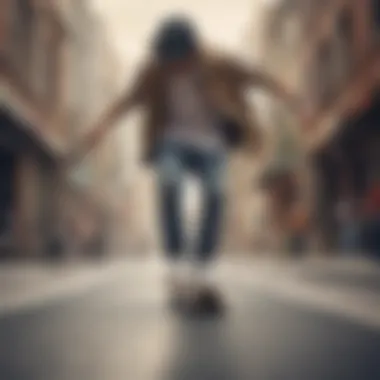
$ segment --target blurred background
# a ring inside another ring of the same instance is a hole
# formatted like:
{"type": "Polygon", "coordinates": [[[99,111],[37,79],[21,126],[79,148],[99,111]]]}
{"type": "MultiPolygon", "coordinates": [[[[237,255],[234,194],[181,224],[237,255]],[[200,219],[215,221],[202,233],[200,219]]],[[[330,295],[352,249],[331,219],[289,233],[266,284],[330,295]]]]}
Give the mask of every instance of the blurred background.
{"type": "MultiPolygon", "coordinates": [[[[46,295],[54,279],[71,277],[71,271],[39,269],[35,266],[56,258],[64,263],[91,262],[96,258],[113,258],[105,262],[120,263],[123,257],[144,257],[160,250],[156,213],[154,173],[140,163],[140,115],[136,113],[121,122],[81,165],[64,177],[60,176],[62,164],[75,143],[86,134],[105,109],[124,91],[147,52],[150,34],[163,15],[179,11],[193,16],[207,42],[239,56],[253,66],[263,67],[302,98],[304,110],[312,116],[308,125],[299,125],[282,105],[257,91],[250,95],[258,113],[263,140],[262,148],[254,159],[236,153],[230,160],[226,218],[221,252],[230,259],[243,256],[248,260],[280,258],[313,258],[327,264],[321,269],[320,285],[333,284],[336,280],[351,295],[352,288],[358,299],[336,296],[329,305],[344,303],[341,310],[355,304],[357,312],[348,313],[380,329],[380,274],[376,261],[380,256],[380,0],[203,0],[139,0],[0,0],[0,62],[1,84],[0,141],[0,312],[25,306],[28,291],[46,295]],[[347,269],[340,260],[354,259],[354,264],[347,269]],[[360,266],[365,259],[367,271],[360,266]],[[345,272],[333,272],[331,267],[345,272]]],[[[296,357],[326,355],[334,348],[342,354],[342,366],[348,372],[319,371],[330,359],[313,361],[311,375],[285,375],[280,379],[339,379],[376,379],[380,378],[375,352],[379,353],[379,340],[373,341],[373,335],[359,338],[350,328],[338,330],[329,321],[291,315],[266,300],[258,304],[242,328],[257,318],[273,332],[287,320],[286,332],[301,326],[306,341],[294,342],[292,333],[284,337],[290,346],[280,348],[298,353],[289,362],[295,369],[296,357]],[[355,377],[351,367],[356,364],[369,375],[355,377]],[[260,319],[262,310],[271,310],[269,320],[260,319]],[[351,354],[362,361],[347,362],[351,354]]],[[[28,331],[29,322],[0,320],[0,378],[5,379],[45,379],[30,353],[43,336],[46,354],[60,345],[53,312],[53,320],[41,319],[28,331]],[[16,336],[26,344],[25,357],[15,345],[16,336]],[[51,326],[49,333],[41,326],[51,326]]],[[[46,379],[105,378],[123,378],[86,372],[64,372],[60,366],[58,350],[54,369],[46,379]]],[[[187,216],[192,229],[196,224],[197,188],[192,183],[187,194],[187,216]]],[[[86,331],[86,322],[65,311],[68,324],[81,322],[79,331],[86,331]]],[[[267,283],[284,285],[277,272],[270,271],[267,283]]],[[[327,299],[326,288],[321,288],[322,298],[306,295],[305,299],[327,299]]],[[[307,285],[299,283],[288,293],[295,294],[307,285]]],[[[85,361],[73,368],[91,368],[90,362],[85,361]]],[[[98,350],[107,340],[98,329],[100,336],[98,350]]],[[[219,348],[224,345],[214,337],[208,337],[219,348]]],[[[273,347],[262,337],[260,347],[273,347]]],[[[101,322],[109,327],[109,315],[101,322]]],[[[117,350],[110,342],[106,350],[117,350]]],[[[135,274],[147,273],[133,267],[135,274]]],[[[257,379],[278,379],[268,375],[257,379]]],[[[78,331],[67,326],[62,331],[78,331]]],[[[277,356],[273,363],[283,363],[277,356]]]]}
{"type": "Polygon", "coordinates": [[[193,16],[208,41],[240,56],[248,62],[265,68],[303,98],[305,109],[314,116],[308,125],[298,125],[281,105],[258,93],[251,95],[260,115],[265,148],[255,160],[237,156],[231,160],[231,182],[225,240],[225,250],[261,254],[265,251],[302,252],[313,251],[322,254],[343,254],[346,250],[376,251],[370,236],[375,224],[379,227],[379,38],[379,2],[374,0],[358,1],[252,1],[226,2],[221,7],[215,2],[140,2],[136,4],[126,1],[44,1],[8,0],[1,3],[2,110],[1,115],[1,256],[32,256],[86,254],[105,254],[155,250],[159,244],[156,234],[152,174],[139,164],[139,114],[123,121],[68,179],[57,178],[60,163],[74,143],[85,134],[111,102],[124,90],[147,49],[151,31],[166,12],[183,11],[193,16]],[[218,17],[211,17],[218,6],[218,17]]]}

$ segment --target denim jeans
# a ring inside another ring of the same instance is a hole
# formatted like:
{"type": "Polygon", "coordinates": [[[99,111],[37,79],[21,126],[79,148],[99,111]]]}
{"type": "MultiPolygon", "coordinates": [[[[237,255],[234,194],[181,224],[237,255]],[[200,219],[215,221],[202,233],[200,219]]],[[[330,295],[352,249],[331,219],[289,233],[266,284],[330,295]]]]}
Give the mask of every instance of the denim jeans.
{"type": "Polygon", "coordinates": [[[181,205],[184,180],[187,174],[193,174],[199,179],[202,187],[202,209],[201,222],[194,253],[200,261],[204,262],[212,259],[217,248],[220,234],[224,192],[225,157],[224,152],[208,151],[176,142],[164,142],[159,149],[157,159],[157,167],[159,179],[159,195],[161,224],[165,249],[171,259],[181,258],[187,248],[184,237],[182,209],[181,205]]]}

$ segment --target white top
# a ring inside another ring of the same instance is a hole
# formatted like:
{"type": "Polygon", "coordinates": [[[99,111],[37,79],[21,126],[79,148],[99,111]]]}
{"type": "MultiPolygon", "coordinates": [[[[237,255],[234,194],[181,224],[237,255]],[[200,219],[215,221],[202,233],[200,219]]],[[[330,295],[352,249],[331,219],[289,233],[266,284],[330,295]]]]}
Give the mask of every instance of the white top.
{"type": "Polygon", "coordinates": [[[167,100],[169,115],[169,124],[166,130],[165,139],[173,140],[203,148],[209,150],[220,149],[224,149],[223,136],[217,131],[215,117],[203,99],[198,87],[195,75],[186,73],[177,75],[171,79],[168,87],[167,100]]]}

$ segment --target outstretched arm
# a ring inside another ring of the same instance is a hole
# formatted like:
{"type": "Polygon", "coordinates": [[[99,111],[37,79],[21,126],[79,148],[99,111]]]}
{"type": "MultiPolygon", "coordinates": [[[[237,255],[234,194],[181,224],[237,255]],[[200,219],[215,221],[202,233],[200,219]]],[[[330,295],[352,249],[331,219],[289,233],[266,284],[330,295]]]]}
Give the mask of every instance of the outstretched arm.
{"type": "Polygon", "coordinates": [[[238,60],[231,58],[224,59],[224,66],[226,70],[226,74],[234,81],[245,87],[249,87],[253,86],[262,88],[281,100],[290,107],[293,112],[299,112],[299,102],[297,96],[296,96],[286,89],[287,88],[263,70],[252,68],[238,60]]]}
{"type": "Polygon", "coordinates": [[[262,88],[282,101],[288,106],[291,111],[296,113],[300,112],[300,103],[298,97],[290,92],[285,86],[263,71],[255,70],[252,74],[252,84],[262,88]]]}
{"type": "Polygon", "coordinates": [[[109,107],[106,111],[101,117],[99,121],[91,130],[79,146],[79,152],[76,152],[84,157],[86,155],[98,144],[113,127],[120,118],[121,116],[125,114],[133,107],[134,103],[133,99],[129,97],[124,95],[109,107]]]}
{"type": "Polygon", "coordinates": [[[138,76],[136,81],[132,88],[129,90],[112,104],[101,117],[98,123],[93,127],[89,133],[79,145],[73,155],[69,159],[69,165],[72,164],[79,163],[105,136],[113,127],[121,116],[127,113],[142,101],[146,91],[147,83],[147,79],[146,70],[143,70],[138,76]]]}

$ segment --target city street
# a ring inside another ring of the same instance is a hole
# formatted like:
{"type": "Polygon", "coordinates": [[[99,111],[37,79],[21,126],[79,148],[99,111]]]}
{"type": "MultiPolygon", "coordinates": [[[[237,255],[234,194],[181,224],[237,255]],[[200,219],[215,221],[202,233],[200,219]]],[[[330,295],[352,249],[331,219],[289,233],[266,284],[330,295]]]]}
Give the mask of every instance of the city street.
{"type": "Polygon", "coordinates": [[[362,1],[227,0],[223,1],[123,0],[0,0],[0,39],[2,82],[0,120],[0,380],[380,380],[380,0],[362,1]],[[158,251],[161,246],[175,255],[185,250],[196,252],[199,260],[219,253],[212,279],[226,306],[225,313],[203,316],[175,311],[169,295],[167,266],[158,251]]]}
{"type": "Polygon", "coordinates": [[[327,262],[320,261],[301,263],[258,261],[243,259],[219,264],[217,277],[229,307],[227,314],[221,320],[191,320],[177,317],[168,310],[162,281],[163,271],[162,265],[154,260],[136,260],[116,259],[102,266],[92,265],[61,269],[45,267],[33,270],[34,275],[27,275],[28,270],[26,266],[1,272],[0,315],[0,380],[125,380],[177,380],[194,379],[321,380],[380,379],[380,271],[373,264],[353,262],[327,262]],[[41,282],[40,288],[28,284],[41,282]]]}

